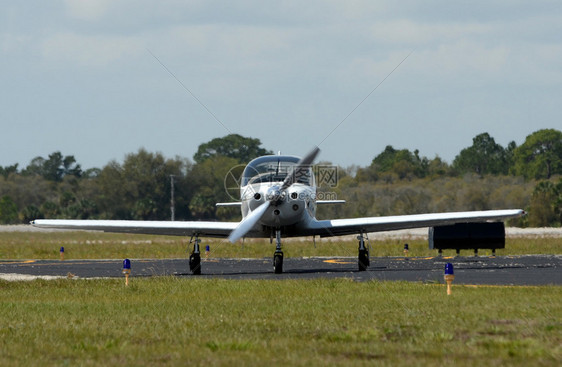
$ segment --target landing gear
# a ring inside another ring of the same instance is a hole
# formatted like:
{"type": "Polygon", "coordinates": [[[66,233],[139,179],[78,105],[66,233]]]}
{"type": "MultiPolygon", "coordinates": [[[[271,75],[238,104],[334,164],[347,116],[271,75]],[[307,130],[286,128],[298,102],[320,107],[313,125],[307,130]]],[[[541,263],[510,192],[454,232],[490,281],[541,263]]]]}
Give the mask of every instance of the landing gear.
{"type": "Polygon", "coordinates": [[[281,274],[283,271],[283,254],[281,246],[281,235],[280,230],[276,230],[276,250],[274,254],[273,262],[274,272],[276,274],[281,274]]]}
{"type": "Polygon", "coordinates": [[[362,232],[357,238],[359,241],[358,267],[359,272],[360,271],[366,271],[370,264],[369,255],[369,251],[367,247],[365,245],[365,238],[362,232]]]}
{"type": "Polygon", "coordinates": [[[274,257],[273,265],[275,274],[281,274],[283,271],[283,252],[275,252],[274,257]]]}
{"type": "Polygon", "coordinates": [[[201,257],[199,245],[200,241],[196,235],[194,242],[192,238],[189,243],[194,243],[193,246],[193,251],[190,256],[189,259],[189,263],[190,271],[191,271],[193,275],[200,275],[201,273],[201,257]]]}

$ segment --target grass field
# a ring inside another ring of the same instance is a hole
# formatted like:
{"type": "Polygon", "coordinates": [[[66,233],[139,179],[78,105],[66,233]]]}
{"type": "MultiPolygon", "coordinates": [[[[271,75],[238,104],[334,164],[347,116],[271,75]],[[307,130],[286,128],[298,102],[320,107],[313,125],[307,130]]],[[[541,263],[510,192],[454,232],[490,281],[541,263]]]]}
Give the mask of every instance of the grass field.
{"type": "MultiPolygon", "coordinates": [[[[134,258],[188,258],[189,239],[181,237],[116,234],[93,232],[0,232],[0,259],[58,259],[60,247],[65,247],[65,259],[134,258]]],[[[285,257],[318,256],[357,256],[357,241],[347,240],[318,240],[315,247],[310,239],[304,240],[283,240],[285,257]]],[[[203,239],[202,246],[210,245],[212,257],[270,258],[274,251],[274,245],[269,244],[268,240],[247,239],[244,243],[230,244],[227,240],[203,239]]],[[[562,254],[562,239],[553,237],[521,238],[506,238],[506,249],[498,250],[497,255],[546,254],[562,254]]],[[[419,239],[388,239],[371,241],[371,256],[403,256],[404,243],[408,242],[410,249],[409,256],[435,256],[437,251],[428,249],[427,241],[419,239]]],[[[444,255],[455,255],[454,250],[444,251],[444,255]]],[[[460,255],[471,256],[472,251],[463,251],[460,255]]],[[[481,255],[491,254],[489,250],[480,250],[481,255]]]]}
{"type": "Polygon", "coordinates": [[[135,280],[126,288],[121,280],[68,280],[21,282],[0,282],[0,365],[104,365],[123,366],[146,365],[154,366],[183,365],[297,365],[445,365],[532,365],[559,366],[562,358],[562,287],[454,287],[452,296],[447,296],[443,286],[401,282],[371,282],[359,283],[345,280],[283,281],[244,281],[210,280],[162,277],[135,280]]]}
{"type": "MultiPolygon", "coordinates": [[[[217,365],[290,365],[303,366],[326,365],[464,365],[557,366],[562,364],[562,287],[483,287],[453,286],[453,295],[447,296],[443,285],[400,282],[354,282],[346,279],[301,281],[242,281],[195,279],[191,277],[160,277],[156,278],[133,278],[128,288],[122,279],[65,279],[50,281],[10,282],[0,281],[0,366],[42,366],[217,365]]],[[[188,241],[184,238],[77,232],[0,232],[0,259],[59,259],[59,247],[64,246],[66,259],[95,258],[186,258],[188,241]]],[[[285,241],[285,256],[357,256],[357,241],[318,241],[315,248],[310,242],[285,241]]],[[[273,248],[268,241],[249,240],[242,246],[207,239],[202,245],[211,245],[211,257],[271,257],[273,248]]],[[[562,253],[559,238],[510,238],[498,255],[562,253]]],[[[373,256],[401,256],[404,242],[410,243],[410,256],[432,256],[437,252],[428,250],[426,240],[395,240],[371,241],[373,256]]]]}

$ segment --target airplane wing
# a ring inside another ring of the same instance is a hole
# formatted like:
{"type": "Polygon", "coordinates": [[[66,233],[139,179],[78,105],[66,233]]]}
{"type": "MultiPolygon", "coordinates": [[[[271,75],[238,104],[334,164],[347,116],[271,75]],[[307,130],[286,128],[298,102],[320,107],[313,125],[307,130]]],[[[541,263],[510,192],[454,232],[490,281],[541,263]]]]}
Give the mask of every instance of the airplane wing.
{"type": "Polygon", "coordinates": [[[311,221],[306,227],[301,229],[304,235],[318,235],[322,237],[327,237],[353,234],[395,230],[449,225],[457,223],[478,222],[485,222],[500,221],[521,216],[525,214],[524,210],[516,209],[511,209],[507,210],[495,210],[442,213],[424,214],[393,216],[357,218],[349,219],[319,220],[311,221]]]}
{"type": "MultiPolygon", "coordinates": [[[[518,209],[498,210],[442,213],[360,218],[325,220],[313,220],[297,230],[294,236],[302,236],[317,235],[323,237],[339,236],[343,235],[384,231],[445,225],[467,222],[501,221],[523,215],[525,211],[518,209]]],[[[203,237],[227,238],[240,222],[184,221],[145,221],[123,220],[61,220],[39,219],[31,222],[34,227],[49,229],[88,230],[120,233],[189,236],[196,234],[203,237]]],[[[255,233],[249,237],[261,236],[255,233]]]]}
{"type": "Polygon", "coordinates": [[[31,225],[39,228],[54,229],[81,230],[89,230],[120,233],[127,233],[165,235],[192,236],[196,234],[203,237],[207,237],[226,238],[237,226],[238,222],[185,221],[147,221],[125,220],[61,220],[39,219],[31,222],[31,225]]]}

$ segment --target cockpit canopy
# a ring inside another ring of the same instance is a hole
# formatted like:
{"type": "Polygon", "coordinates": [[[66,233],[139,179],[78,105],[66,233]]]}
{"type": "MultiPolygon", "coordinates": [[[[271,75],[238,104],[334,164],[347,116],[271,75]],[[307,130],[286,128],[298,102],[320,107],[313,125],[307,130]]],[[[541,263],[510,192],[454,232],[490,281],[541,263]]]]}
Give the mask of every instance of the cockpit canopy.
{"type": "Polygon", "coordinates": [[[314,176],[312,166],[301,169],[295,172],[294,168],[300,159],[294,156],[271,155],[259,157],[251,161],[246,167],[243,172],[241,185],[245,186],[249,184],[283,182],[288,174],[294,174],[295,178],[294,182],[304,184],[310,186],[314,186],[314,176]]]}

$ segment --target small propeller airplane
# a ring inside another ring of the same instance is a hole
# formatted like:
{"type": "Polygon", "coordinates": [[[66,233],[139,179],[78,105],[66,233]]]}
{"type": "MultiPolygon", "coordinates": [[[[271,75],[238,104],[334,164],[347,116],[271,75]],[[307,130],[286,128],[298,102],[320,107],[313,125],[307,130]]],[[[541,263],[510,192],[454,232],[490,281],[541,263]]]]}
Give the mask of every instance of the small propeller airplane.
{"type": "Polygon", "coordinates": [[[244,237],[275,239],[276,245],[273,261],[274,273],[283,273],[283,255],[281,241],[283,237],[317,236],[326,237],[357,234],[359,242],[358,265],[360,271],[365,271],[369,265],[369,253],[365,241],[367,233],[414,228],[444,226],[460,223],[481,223],[502,221],[524,215],[524,211],[520,209],[457,212],[343,219],[316,220],[316,205],[341,203],[345,200],[317,200],[317,189],[312,165],[320,150],[317,146],[303,158],[287,155],[269,155],[256,158],[247,165],[242,173],[240,189],[240,202],[217,203],[217,206],[241,206],[242,220],[238,222],[186,221],[142,221],[120,220],[63,220],[37,219],[31,222],[33,227],[78,230],[97,230],[107,232],[189,236],[194,249],[189,258],[190,270],[193,274],[201,274],[200,237],[226,238],[233,243],[244,237]]]}

